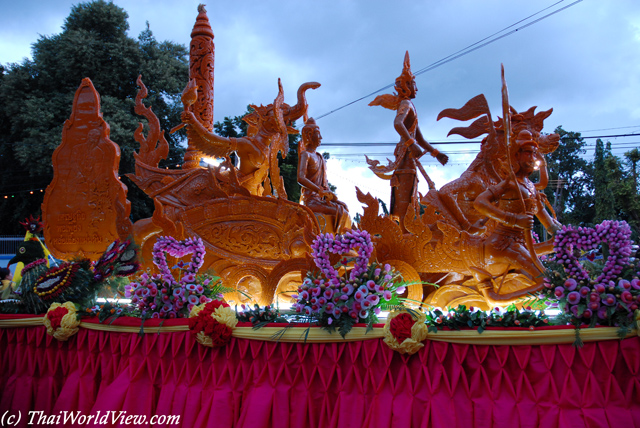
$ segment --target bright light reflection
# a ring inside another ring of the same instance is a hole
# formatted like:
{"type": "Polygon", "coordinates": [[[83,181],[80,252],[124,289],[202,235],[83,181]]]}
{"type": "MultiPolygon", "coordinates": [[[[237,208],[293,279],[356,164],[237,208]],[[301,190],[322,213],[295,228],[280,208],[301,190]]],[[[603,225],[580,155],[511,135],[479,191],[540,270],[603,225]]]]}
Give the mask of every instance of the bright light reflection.
{"type": "Polygon", "coordinates": [[[105,302],[116,303],[129,304],[131,303],[131,299],[105,298],[98,298],[97,300],[96,298],[96,303],[107,303],[105,302]]]}
{"type": "Polygon", "coordinates": [[[216,166],[220,165],[223,161],[223,159],[219,159],[208,157],[202,157],[201,160],[206,163],[212,166],[216,166]]]}

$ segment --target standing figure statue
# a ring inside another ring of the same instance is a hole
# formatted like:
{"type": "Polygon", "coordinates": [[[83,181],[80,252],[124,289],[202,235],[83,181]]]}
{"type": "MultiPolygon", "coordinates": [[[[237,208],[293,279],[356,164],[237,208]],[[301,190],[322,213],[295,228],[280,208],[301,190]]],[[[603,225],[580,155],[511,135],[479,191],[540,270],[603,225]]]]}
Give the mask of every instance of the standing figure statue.
{"type": "MultiPolygon", "coordinates": [[[[531,233],[535,215],[552,236],[561,226],[544,208],[544,200],[539,188],[545,188],[547,180],[545,176],[536,186],[528,177],[535,171],[536,161],[541,161],[542,156],[538,152],[538,145],[529,130],[523,130],[518,135],[515,142],[510,149],[511,163],[513,165],[514,177],[508,177],[499,183],[488,188],[474,200],[474,209],[493,220],[487,224],[486,239],[484,245],[485,260],[488,265],[497,264],[505,264],[512,268],[519,268],[538,288],[542,283],[541,272],[525,243],[525,233],[531,233]]],[[[487,301],[497,303],[501,301],[511,301],[515,298],[535,290],[530,288],[511,293],[490,286],[483,290],[487,301]]]]}
{"type": "Polygon", "coordinates": [[[400,140],[394,152],[395,160],[386,166],[380,166],[378,161],[367,160],[371,170],[379,177],[391,180],[392,191],[390,205],[391,215],[397,218],[403,231],[406,231],[404,224],[404,218],[409,205],[418,203],[417,183],[418,185],[417,171],[418,167],[429,184],[429,189],[435,189],[435,185],[425,172],[419,160],[427,151],[443,165],[447,163],[448,157],[431,146],[424,138],[418,125],[417,113],[411,99],[415,98],[417,91],[415,77],[411,71],[408,51],[406,51],[403,70],[400,76],[396,79],[395,86],[397,93],[392,95],[388,94],[378,96],[369,105],[373,106],[378,105],[397,111],[393,126],[400,136],[400,140]],[[389,172],[393,172],[389,178],[389,172]]]}
{"type": "Polygon", "coordinates": [[[340,233],[351,226],[347,205],[338,200],[336,195],[330,190],[327,179],[326,164],[323,156],[315,150],[320,146],[322,138],[319,127],[313,118],[309,118],[302,130],[302,139],[300,147],[297,182],[302,186],[300,203],[305,205],[324,220],[324,233],[340,233]]]}

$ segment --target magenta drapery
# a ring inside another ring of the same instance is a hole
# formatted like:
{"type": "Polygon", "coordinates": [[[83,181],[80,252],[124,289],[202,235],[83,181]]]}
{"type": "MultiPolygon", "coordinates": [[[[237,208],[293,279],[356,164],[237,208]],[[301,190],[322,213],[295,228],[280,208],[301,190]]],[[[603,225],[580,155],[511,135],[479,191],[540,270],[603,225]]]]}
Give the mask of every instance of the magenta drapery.
{"type": "Polygon", "coordinates": [[[22,412],[21,426],[26,426],[26,413],[31,410],[42,410],[45,415],[55,415],[64,410],[78,410],[87,415],[122,409],[130,415],[181,415],[180,426],[187,427],[432,427],[640,427],[640,338],[590,343],[581,348],[565,345],[513,346],[466,345],[427,341],[424,349],[414,356],[404,356],[392,351],[379,339],[348,343],[308,344],[274,343],[234,338],[225,349],[211,349],[199,346],[189,332],[135,335],[82,329],[67,342],[59,342],[47,335],[44,327],[0,328],[0,414],[22,412]]]}

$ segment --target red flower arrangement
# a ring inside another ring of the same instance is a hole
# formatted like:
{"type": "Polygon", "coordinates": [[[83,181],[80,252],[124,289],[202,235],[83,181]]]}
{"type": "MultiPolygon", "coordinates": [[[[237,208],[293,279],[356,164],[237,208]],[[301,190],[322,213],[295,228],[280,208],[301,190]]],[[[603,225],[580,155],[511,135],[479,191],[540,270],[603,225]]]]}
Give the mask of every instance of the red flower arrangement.
{"type": "Polygon", "coordinates": [[[189,322],[189,328],[196,337],[199,343],[205,346],[214,347],[221,347],[226,345],[231,340],[233,329],[237,324],[237,320],[234,311],[230,309],[228,304],[219,300],[213,300],[213,301],[194,307],[190,313],[189,322]]]}
{"type": "Polygon", "coordinates": [[[64,306],[60,306],[50,311],[47,315],[52,329],[57,330],[61,326],[61,322],[63,317],[68,314],[69,310],[64,306]]]}
{"type": "Polygon", "coordinates": [[[416,321],[413,318],[409,313],[401,313],[390,321],[390,326],[389,328],[390,332],[399,344],[403,343],[406,339],[411,338],[411,330],[416,321]]]}
{"type": "Polygon", "coordinates": [[[55,302],[51,306],[43,319],[48,334],[61,341],[65,341],[78,332],[78,327],[80,323],[78,318],[77,309],[74,303],[70,302],[66,302],[62,304],[55,302]]]}
{"type": "Polygon", "coordinates": [[[425,345],[422,343],[427,337],[428,329],[425,323],[426,319],[425,314],[415,311],[404,311],[400,312],[393,312],[388,316],[387,321],[383,330],[384,342],[392,349],[401,353],[411,355],[419,351],[425,345]]]}

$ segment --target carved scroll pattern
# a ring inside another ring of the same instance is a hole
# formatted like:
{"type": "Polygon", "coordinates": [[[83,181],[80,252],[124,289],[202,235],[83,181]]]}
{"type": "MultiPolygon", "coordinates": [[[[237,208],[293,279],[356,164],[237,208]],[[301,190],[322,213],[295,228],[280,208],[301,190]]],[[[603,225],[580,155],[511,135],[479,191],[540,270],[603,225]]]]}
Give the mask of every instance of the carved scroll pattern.
{"type": "Polygon", "coordinates": [[[195,78],[198,86],[198,98],[193,107],[193,112],[200,121],[209,131],[213,131],[213,126],[214,92],[213,88],[214,80],[214,47],[213,40],[206,36],[196,36],[191,40],[190,51],[190,78],[195,78]]]}
{"type": "Polygon", "coordinates": [[[282,256],[281,243],[281,236],[274,230],[263,224],[254,223],[247,221],[245,222],[237,222],[233,225],[226,223],[213,225],[206,230],[201,231],[202,236],[210,243],[215,246],[231,253],[247,255],[253,258],[268,259],[276,259],[282,256]]]}
{"type": "MultiPolygon", "coordinates": [[[[148,91],[142,80],[141,76],[138,76],[137,83],[140,88],[136,96],[135,113],[146,118],[148,122],[149,131],[146,139],[143,133],[144,125],[140,123],[134,134],[134,138],[140,145],[140,149],[138,153],[134,153],[134,158],[150,166],[157,167],[160,160],[167,158],[169,151],[169,146],[164,136],[164,131],[161,129],[159,120],[150,107],[146,107],[143,103],[143,99],[147,97],[148,91]]],[[[138,173],[138,168],[136,165],[136,173],[138,173]]]]}

